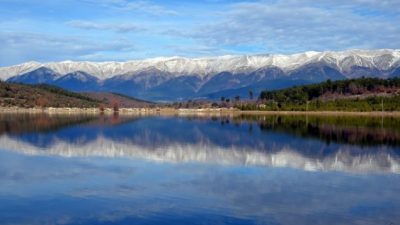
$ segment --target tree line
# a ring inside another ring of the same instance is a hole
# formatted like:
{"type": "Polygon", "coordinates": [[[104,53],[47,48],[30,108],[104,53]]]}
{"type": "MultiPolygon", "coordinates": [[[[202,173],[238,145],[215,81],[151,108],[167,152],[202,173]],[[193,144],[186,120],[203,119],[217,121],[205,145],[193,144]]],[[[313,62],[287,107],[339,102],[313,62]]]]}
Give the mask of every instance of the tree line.
{"type": "Polygon", "coordinates": [[[335,81],[328,80],[322,83],[298,86],[279,90],[266,90],[261,92],[259,96],[258,103],[253,103],[241,104],[238,108],[245,110],[285,110],[292,111],[296,110],[303,111],[337,111],[379,111],[383,110],[388,111],[395,111],[400,110],[400,78],[383,79],[375,78],[367,78],[363,77],[358,79],[339,80],[335,81]]]}
{"type": "Polygon", "coordinates": [[[266,90],[261,92],[259,98],[262,100],[272,100],[278,102],[305,103],[308,101],[316,99],[324,96],[327,98],[331,97],[332,98],[339,96],[361,95],[369,93],[392,93],[397,91],[400,87],[400,78],[385,79],[373,78],[360,78],[358,79],[354,79],[333,81],[329,80],[321,83],[308,85],[297,86],[280,90],[270,91],[266,90]]]}

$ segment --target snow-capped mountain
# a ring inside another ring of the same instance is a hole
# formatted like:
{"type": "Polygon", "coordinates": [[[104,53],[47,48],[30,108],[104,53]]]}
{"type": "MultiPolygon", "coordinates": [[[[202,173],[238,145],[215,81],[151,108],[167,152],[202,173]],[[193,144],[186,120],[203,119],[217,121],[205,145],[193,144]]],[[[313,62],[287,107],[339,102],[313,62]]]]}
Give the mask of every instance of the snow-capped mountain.
{"type": "Polygon", "coordinates": [[[226,56],[203,58],[166,57],[122,62],[79,62],[67,61],[46,63],[30,62],[14,66],[0,68],[0,79],[13,82],[34,83],[45,83],[54,84],[69,89],[72,83],[75,91],[88,89],[93,90],[116,91],[133,96],[156,100],[201,97],[216,97],[222,90],[227,96],[247,93],[250,88],[256,92],[266,88],[280,88],[298,84],[318,82],[328,79],[334,80],[367,76],[374,76],[384,78],[400,75],[400,50],[381,49],[383,50],[352,50],[337,52],[307,52],[289,55],[258,55],[226,56]]]}

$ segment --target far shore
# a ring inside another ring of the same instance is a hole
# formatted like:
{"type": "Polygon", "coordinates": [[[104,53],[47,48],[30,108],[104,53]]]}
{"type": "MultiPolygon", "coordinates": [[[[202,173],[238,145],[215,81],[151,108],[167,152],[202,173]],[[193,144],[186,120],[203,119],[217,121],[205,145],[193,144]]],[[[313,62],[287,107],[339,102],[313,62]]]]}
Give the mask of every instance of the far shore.
{"type": "Polygon", "coordinates": [[[233,108],[211,108],[191,109],[159,108],[121,108],[117,111],[115,111],[111,108],[106,108],[102,111],[98,108],[51,108],[53,107],[45,108],[32,108],[10,107],[0,107],[0,113],[37,113],[60,114],[104,114],[108,115],[117,113],[121,115],[158,115],[156,114],[165,115],[314,115],[319,116],[323,115],[330,116],[396,116],[400,116],[400,111],[379,111],[363,112],[341,111],[243,111],[233,108]]]}

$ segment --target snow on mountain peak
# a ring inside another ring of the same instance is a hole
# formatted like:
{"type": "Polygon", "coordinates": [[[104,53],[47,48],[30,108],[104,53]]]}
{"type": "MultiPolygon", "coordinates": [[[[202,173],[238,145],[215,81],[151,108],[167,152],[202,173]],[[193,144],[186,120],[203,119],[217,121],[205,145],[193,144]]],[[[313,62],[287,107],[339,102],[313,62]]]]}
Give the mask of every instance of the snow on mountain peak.
{"type": "Polygon", "coordinates": [[[235,73],[240,72],[253,71],[265,67],[278,67],[285,71],[290,71],[302,66],[310,63],[323,62],[335,67],[342,71],[346,71],[350,69],[354,66],[373,67],[383,70],[387,70],[394,66],[400,65],[400,50],[383,49],[375,50],[360,50],[356,49],[337,52],[331,51],[319,52],[311,51],[289,55],[276,54],[252,55],[227,55],[214,57],[194,58],[188,58],[176,56],[170,57],[162,57],[139,60],[135,60],[124,62],[114,62],[116,61],[103,62],[73,61],[69,60],[58,62],[41,63],[32,61],[13,66],[0,68],[0,78],[5,80],[11,77],[29,72],[42,67],[48,68],[62,75],[79,71],[81,71],[97,77],[102,80],[118,75],[127,74],[132,74],[152,68],[178,76],[183,75],[196,75],[200,76],[213,75],[222,72],[227,71],[235,73]]]}

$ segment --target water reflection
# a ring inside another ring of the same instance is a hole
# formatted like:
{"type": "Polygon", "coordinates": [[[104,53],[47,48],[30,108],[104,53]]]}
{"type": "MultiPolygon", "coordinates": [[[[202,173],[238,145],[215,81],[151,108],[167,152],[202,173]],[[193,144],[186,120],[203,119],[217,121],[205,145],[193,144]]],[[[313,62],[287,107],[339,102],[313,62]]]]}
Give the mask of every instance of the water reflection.
{"type": "Polygon", "coordinates": [[[400,119],[390,118],[354,117],[316,117],[294,116],[249,116],[227,117],[124,117],[116,115],[109,117],[102,116],[70,117],[42,115],[21,115],[20,118],[4,114],[0,118],[1,129],[0,143],[3,148],[30,155],[55,155],[67,157],[87,157],[91,156],[133,158],[169,162],[192,162],[256,166],[289,167],[307,170],[367,172],[387,172],[400,173],[400,119]]]}
{"type": "Polygon", "coordinates": [[[0,224],[81,224],[85,225],[100,224],[283,224],[287,225],[318,224],[324,225],[343,224],[390,224],[400,220],[400,208],[399,129],[398,118],[373,118],[262,116],[188,117],[138,116],[128,117],[115,115],[110,117],[105,116],[13,115],[0,114],[0,224]]]}

